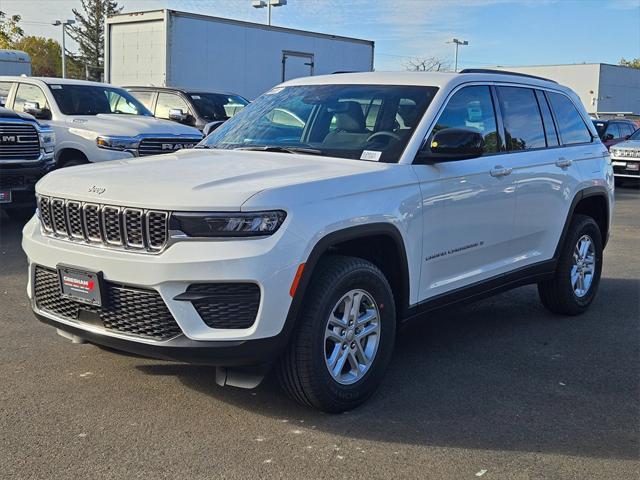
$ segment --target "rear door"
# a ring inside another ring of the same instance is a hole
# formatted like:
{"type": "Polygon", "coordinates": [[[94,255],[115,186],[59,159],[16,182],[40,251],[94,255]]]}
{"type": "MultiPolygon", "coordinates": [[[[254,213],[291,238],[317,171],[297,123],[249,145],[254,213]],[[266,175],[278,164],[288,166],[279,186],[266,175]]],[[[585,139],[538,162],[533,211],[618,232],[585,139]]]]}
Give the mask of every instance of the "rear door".
{"type": "Polygon", "coordinates": [[[515,208],[515,189],[510,170],[509,155],[504,154],[502,141],[491,88],[487,84],[462,87],[450,97],[427,140],[430,145],[433,133],[445,128],[461,128],[473,130],[481,133],[485,141],[484,155],[478,158],[450,161],[426,165],[412,165],[419,178],[423,197],[423,261],[419,297],[423,300],[499,275],[508,269],[515,208]]]}
{"type": "Polygon", "coordinates": [[[517,96],[510,93],[517,90],[511,87],[500,87],[501,98],[506,102],[516,102],[515,107],[504,107],[505,128],[513,127],[511,131],[507,130],[507,137],[512,136],[516,141],[512,143],[515,182],[517,195],[515,225],[513,246],[514,268],[528,266],[553,258],[571,204],[581,179],[581,167],[591,162],[601,160],[603,150],[600,142],[595,142],[582,117],[569,97],[561,93],[537,90],[533,98],[529,92],[535,92],[527,87],[526,95],[521,91],[517,96]],[[519,144],[526,139],[527,131],[535,130],[539,134],[542,130],[543,136],[536,148],[521,148],[519,144]]]}

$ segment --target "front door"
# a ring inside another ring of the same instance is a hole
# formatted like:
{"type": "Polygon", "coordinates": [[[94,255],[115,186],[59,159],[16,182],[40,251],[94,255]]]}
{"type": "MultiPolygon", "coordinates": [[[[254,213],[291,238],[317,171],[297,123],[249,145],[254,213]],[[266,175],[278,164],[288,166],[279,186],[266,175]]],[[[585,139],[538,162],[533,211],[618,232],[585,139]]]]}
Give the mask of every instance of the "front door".
{"type": "Polygon", "coordinates": [[[515,205],[515,188],[510,172],[509,155],[501,154],[502,142],[498,130],[493,97],[490,87],[479,85],[463,87],[451,96],[428,139],[427,146],[434,132],[446,128],[461,128],[475,130],[483,135],[485,142],[484,154],[477,158],[413,166],[420,180],[423,198],[424,225],[422,266],[419,299],[424,300],[489,278],[503,273],[509,269],[510,244],[513,233],[515,205]]]}

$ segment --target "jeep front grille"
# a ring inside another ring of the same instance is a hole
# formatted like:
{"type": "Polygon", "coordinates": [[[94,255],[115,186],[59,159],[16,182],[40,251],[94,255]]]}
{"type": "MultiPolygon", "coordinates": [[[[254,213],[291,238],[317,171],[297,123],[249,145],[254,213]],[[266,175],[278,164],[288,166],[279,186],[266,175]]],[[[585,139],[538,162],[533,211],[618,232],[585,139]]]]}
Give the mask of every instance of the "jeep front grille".
{"type": "Polygon", "coordinates": [[[193,148],[199,143],[200,139],[194,138],[145,138],[140,143],[138,150],[139,156],[144,156],[160,154],[172,153],[178,150],[193,148]]]}
{"type": "Polygon", "coordinates": [[[165,248],[168,242],[168,223],[169,213],[164,211],[125,208],[46,196],[38,196],[38,208],[43,234],[71,241],[102,245],[112,248],[123,248],[143,252],[156,253],[165,248]]]}
{"type": "Polygon", "coordinates": [[[157,291],[103,281],[103,307],[84,304],[62,296],[57,271],[36,265],[34,281],[35,302],[38,309],[49,312],[65,319],[82,322],[85,315],[97,317],[106,330],[114,332],[159,340],[167,340],[183,333],[161,297],[157,291]]]}
{"type": "Polygon", "coordinates": [[[40,146],[38,134],[34,126],[11,123],[0,123],[0,160],[37,160],[40,156],[40,146]]]}

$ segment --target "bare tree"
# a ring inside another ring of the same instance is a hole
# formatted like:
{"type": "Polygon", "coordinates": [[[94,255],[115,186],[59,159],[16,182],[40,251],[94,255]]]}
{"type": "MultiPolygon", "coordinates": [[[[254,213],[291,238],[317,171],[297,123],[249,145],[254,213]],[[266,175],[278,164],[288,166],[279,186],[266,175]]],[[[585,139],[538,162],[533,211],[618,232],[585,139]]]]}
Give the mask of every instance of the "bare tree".
{"type": "Polygon", "coordinates": [[[409,71],[444,71],[449,70],[450,65],[442,59],[437,57],[414,57],[409,59],[403,63],[404,68],[409,71]]]}

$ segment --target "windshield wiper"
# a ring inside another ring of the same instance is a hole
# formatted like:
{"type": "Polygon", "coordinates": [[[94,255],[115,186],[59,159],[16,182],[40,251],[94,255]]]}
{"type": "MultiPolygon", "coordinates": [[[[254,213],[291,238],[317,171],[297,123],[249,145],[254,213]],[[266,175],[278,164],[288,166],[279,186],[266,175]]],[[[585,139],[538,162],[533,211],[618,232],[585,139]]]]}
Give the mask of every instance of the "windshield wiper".
{"type": "Polygon", "coordinates": [[[323,155],[323,152],[321,150],[309,148],[302,147],[288,146],[248,146],[244,147],[238,147],[233,149],[236,150],[259,151],[271,152],[290,153],[294,154],[298,153],[314,155],[323,155]]]}
{"type": "Polygon", "coordinates": [[[203,144],[199,144],[195,146],[192,148],[197,149],[216,149],[219,148],[211,145],[203,144]]]}

